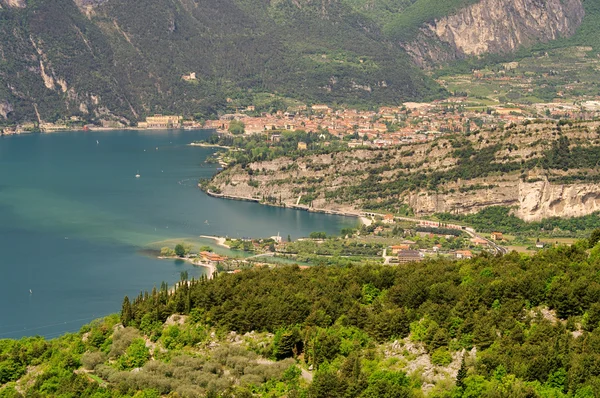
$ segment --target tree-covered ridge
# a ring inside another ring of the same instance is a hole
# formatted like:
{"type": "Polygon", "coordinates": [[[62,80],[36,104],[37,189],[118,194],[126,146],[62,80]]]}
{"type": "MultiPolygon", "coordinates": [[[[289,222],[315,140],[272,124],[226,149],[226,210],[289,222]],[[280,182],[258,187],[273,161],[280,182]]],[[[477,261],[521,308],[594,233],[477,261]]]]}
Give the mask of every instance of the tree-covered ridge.
{"type": "Polygon", "coordinates": [[[339,1],[296,3],[288,0],[271,4],[232,0],[207,2],[183,1],[102,2],[83,15],[72,0],[59,0],[52,2],[29,1],[26,8],[3,8],[0,12],[1,27],[0,46],[4,55],[0,60],[0,101],[10,104],[7,121],[37,120],[36,103],[41,120],[52,121],[61,116],[76,116],[86,120],[124,117],[131,121],[152,113],[179,113],[208,117],[225,108],[227,97],[252,97],[254,93],[273,92],[305,101],[356,104],[382,104],[429,97],[439,92],[435,83],[411,65],[403,50],[391,44],[381,32],[378,26],[339,1]],[[181,77],[195,71],[197,80],[186,82],[181,77]],[[42,78],[44,73],[56,82],[53,86],[42,78]]]}
{"type": "MultiPolygon", "coordinates": [[[[445,95],[445,91],[412,64],[400,43],[409,41],[423,24],[472,4],[476,0],[379,0],[375,2],[360,0],[252,2],[247,0],[233,0],[201,2],[193,0],[127,2],[123,1],[80,2],[81,12],[72,0],[45,2],[29,0],[25,8],[4,7],[0,11],[0,51],[0,124],[42,120],[52,122],[73,117],[81,124],[89,121],[110,120],[126,124],[155,113],[183,114],[200,119],[213,116],[227,108],[227,97],[251,104],[258,94],[271,93],[305,102],[339,104],[354,106],[394,105],[404,101],[434,98],[445,95]],[[197,80],[184,81],[181,76],[196,72],[197,80]]],[[[596,45],[598,6],[593,1],[585,1],[586,19],[574,37],[549,46],[581,44],[596,45]]]]}
{"type": "Polygon", "coordinates": [[[125,329],[114,316],[85,326],[80,332],[49,341],[38,338],[0,341],[0,397],[36,396],[153,397],[161,394],[176,397],[198,396],[415,397],[492,397],[496,396],[561,397],[593,397],[599,393],[600,328],[600,257],[599,232],[592,237],[571,247],[558,247],[527,258],[514,252],[504,257],[478,256],[472,260],[455,262],[442,259],[394,267],[377,265],[314,267],[305,270],[292,265],[273,269],[261,268],[180,284],[172,293],[164,283],[161,288],[124,301],[121,317],[125,329]],[[416,360],[427,368],[415,367],[416,360]]]}

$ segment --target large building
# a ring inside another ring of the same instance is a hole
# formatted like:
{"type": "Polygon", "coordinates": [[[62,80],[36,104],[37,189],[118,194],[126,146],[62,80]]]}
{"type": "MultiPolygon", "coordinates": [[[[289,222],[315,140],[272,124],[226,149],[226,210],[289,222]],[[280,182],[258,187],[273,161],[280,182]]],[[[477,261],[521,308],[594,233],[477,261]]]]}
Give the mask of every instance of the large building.
{"type": "Polygon", "coordinates": [[[146,128],[175,128],[180,126],[182,120],[182,116],[173,116],[153,115],[155,116],[150,116],[146,118],[146,128]]]}
{"type": "Polygon", "coordinates": [[[398,262],[401,264],[413,262],[417,262],[422,261],[424,257],[422,253],[416,250],[402,250],[398,252],[398,262]]]}

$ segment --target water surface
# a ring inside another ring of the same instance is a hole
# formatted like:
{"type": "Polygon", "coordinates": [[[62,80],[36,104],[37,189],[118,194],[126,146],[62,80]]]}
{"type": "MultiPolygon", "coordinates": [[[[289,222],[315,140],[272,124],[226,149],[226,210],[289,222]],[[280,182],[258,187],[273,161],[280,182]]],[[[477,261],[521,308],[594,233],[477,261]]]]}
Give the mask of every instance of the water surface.
{"type": "Polygon", "coordinates": [[[343,227],[356,225],[357,219],[264,206],[254,203],[210,198],[197,188],[197,179],[214,175],[217,166],[205,164],[204,159],[214,150],[186,145],[211,133],[206,131],[111,131],[107,132],[72,132],[6,137],[0,138],[0,338],[40,334],[49,337],[72,331],[93,319],[119,310],[124,295],[135,295],[165,281],[171,284],[179,279],[180,272],[186,270],[191,276],[200,277],[206,270],[184,263],[157,259],[144,254],[144,250],[184,240],[203,244],[198,235],[225,235],[233,237],[277,235],[299,237],[318,230],[336,234],[343,227]]]}

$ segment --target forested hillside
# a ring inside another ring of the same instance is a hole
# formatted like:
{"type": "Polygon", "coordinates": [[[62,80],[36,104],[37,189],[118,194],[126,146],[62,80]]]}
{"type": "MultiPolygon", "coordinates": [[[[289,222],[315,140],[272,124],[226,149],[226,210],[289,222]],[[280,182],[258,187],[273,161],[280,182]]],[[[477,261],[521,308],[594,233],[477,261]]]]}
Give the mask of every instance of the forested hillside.
{"type": "Polygon", "coordinates": [[[278,93],[308,101],[357,104],[379,104],[431,97],[439,92],[434,83],[411,64],[403,50],[387,41],[377,25],[339,1],[325,2],[314,1],[300,2],[284,1],[271,4],[232,0],[200,2],[187,0],[169,1],[160,0],[92,2],[80,2],[81,10],[70,0],[58,0],[53,2],[29,1],[24,8],[0,8],[0,48],[2,56],[0,64],[0,121],[35,120],[39,119],[51,121],[61,115],[97,119],[124,116],[129,122],[147,114],[177,112],[206,118],[223,107],[228,96],[250,96],[255,92],[278,93]],[[187,82],[181,77],[194,71],[199,79],[187,82]]]}
{"type": "MultiPolygon", "coordinates": [[[[189,0],[143,0],[135,2],[116,0],[56,0],[51,2],[31,0],[1,0],[0,12],[0,124],[30,121],[53,121],[74,116],[86,121],[110,120],[127,124],[154,113],[178,113],[205,119],[226,108],[226,98],[237,98],[250,105],[256,93],[271,93],[304,101],[364,106],[389,105],[409,100],[421,100],[442,96],[446,92],[412,63],[420,58],[444,59],[444,55],[434,56],[439,43],[455,57],[463,56],[464,48],[456,48],[443,37],[432,40],[415,39],[424,25],[478,3],[474,0],[381,0],[376,2],[360,0],[315,0],[264,2],[244,0],[205,1],[189,0]],[[183,81],[182,76],[196,72],[197,80],[183,81]]],[[[527,36],[524,46],[559,38],[558,44],[592,43],[597,36],[598,5],[591,1],[583,2],[586,16],[579,30],[583,10],[580,0],[569,0],[580,10],[524,32],[514,32],[515,37],[527,36]]],[[[565,14],[571,6],[557,4],[539,9],[541,13],[565,14]]],[[[504,27],[500,26],[488,36],[474,40],[500,40],[504,27]]],[[[484,15],[473,23],[488,25],[484,15]]],[[[540,4],[526,0],[519,8],[540,4]]],[[[505,51],[504,47],[490,46],[490,51],[505,51]]],[[[518,17],[519,23],[528,25],[529,19],[518,17]]],[[[510,51],[520,47],[517,39],[510,51]]]]}
{"type": "Polygon", "coordinates": [[[212,280],[184,282],[172,294],[166,285],[131,300],[125,298],[120,318],[112,316],[83,327],[80,332],[49,341],[38,338],[0,341],[0,397],[32,396],[99,397],[115,396],[226,397],[342,397],[593,397],[600,394],[600,279],[600,230],[571,247],[558,247],[527,258],[514,252],[501,258],[483,255],[467,261],[433,260],[394,267],[381,265],[335,266],[262,268],[221,275],[212,280]]]}

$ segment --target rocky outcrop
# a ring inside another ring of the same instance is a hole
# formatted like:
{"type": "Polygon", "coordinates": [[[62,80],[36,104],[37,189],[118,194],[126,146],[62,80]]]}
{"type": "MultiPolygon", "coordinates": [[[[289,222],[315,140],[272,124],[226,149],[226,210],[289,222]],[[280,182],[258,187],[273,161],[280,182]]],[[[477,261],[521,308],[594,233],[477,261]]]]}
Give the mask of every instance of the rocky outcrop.
{"type": "Polygon", "coordinates": [[[0,9],[2,5],[6,6],[10,8],[25,8],[26,6],[26,0],[0,0],[0,9]]]}
{"type": "Polygon", "coordinates": [[[6,101],[0,101],[0,117],[1,117],[5,119],[7,118],[9,113],[13,112],[14,110],[13,106],[8,102],[6,101]]]}
{"type": "Polygon", "coordinates": [[[519,186],[519,205],[516,215],[521,218],[527,221],[539,220],[545,218],[557,216],[560,217],[580,217],[600,210],[600,184],[583,184],[561,185],[550,184],[546,181],[531,183],[521,183],[519,186]]]}
{"type": "Polygon", "coordinates": [[[520,181],[519,177],[515,175],[505,176],[501,181],[497,179],[482,179],[465,183],[459,181],[445,185],[446,192],[442,193],[423,191],[412,192],[405,196],[404,201],[414,210],[415,214],[429,214],[447,212],[457,214],[462,214],[475,213],[488,207],[493,206],[500,206],[511,207],[519,205],[519,187],[520,181]],[[484,185],[491,185],[494,187],[483,189],[473,190],[461,192],[459,188],[477,184],[484,185]]]}
{"type": "MultiPolygon", "coordinates": [[[[494,159],[485,168],[496,168],[493,164],[504,164],[504,169],[474,176],[476,164],[466,166],[463,159],[459,159],[454,147],[447,138],[441,137],[433,142],[416,143],[383,150],[356,149],[328,154],[315,154],[292,158],[283,157],[267,161],[250,163],[244,168],[236,164],[213,177],[209,189],[228,197],[245,199],[281,206],[320,209],[338,212],[355,213],[362,209],[379,208],[377,202],[407,205],[418,215],[447,212],[457,214],[475,213],[492,206],[510,207],[518,217],[526,221],[536,221],[552,217],[579,217],[600,211],[600,168],[592,161],[587,168],[543,168],[538,161],[547,156],[548,140],[556,124],[541,121],[524,126],[516,126],[500,131],[488,131],[466,137],[477,152],[486,151],[494,159]],[[430,179],[426,185],[417,181],[430,179]],[[492,155],[489,148],[496,148],[492,155]],[[428,183],[437,180],[438,184],[428,183]]],[[[593,154],[600,152],[597,136],[598,122],[582,122],[576,125],[562,127],[561,134],[572,144],[570,151],[593,154]]]]}
{"type": "Polygon", "coordinates": [[[95,8],[106,2],[108,0],[74,0],[75,3],[78,7],[86,16],[90,17],[95,14],[94,13],[94,8],[95,8]]]}
{"type": "Polygon", "coordinates": [[[573,35],[582,22],[585,13],[581,0],[483,0],[461,10],[453,15],[442,18],[422,27],[416,39],[403,45],[416,62],[423,66],[446,62],[450,60],[489,53],[511,53],[520,47],[540,42],[545,42],[573,35]]]}
{"type": "Polygon", "coordinates": [[[481,183],[497,183],[493,188],[474,191],[445,193],[441,194],[424,192],[412,193],[405,198],[406,202],[411,206],[416,213],[425,214],[430,214],[438,212],[450,212],[460,214],[474,213],[491,206],[500,206],[513,207],[516,216],[526,221],[537,221],[552,217],[581,217],[600,210],[600,184],[572,184],[566,185],[549,183],[547,180],[529,183],[521,181],[520,177],[516,175],[503,177],[502,181],[482,180],[481,183]]]}

